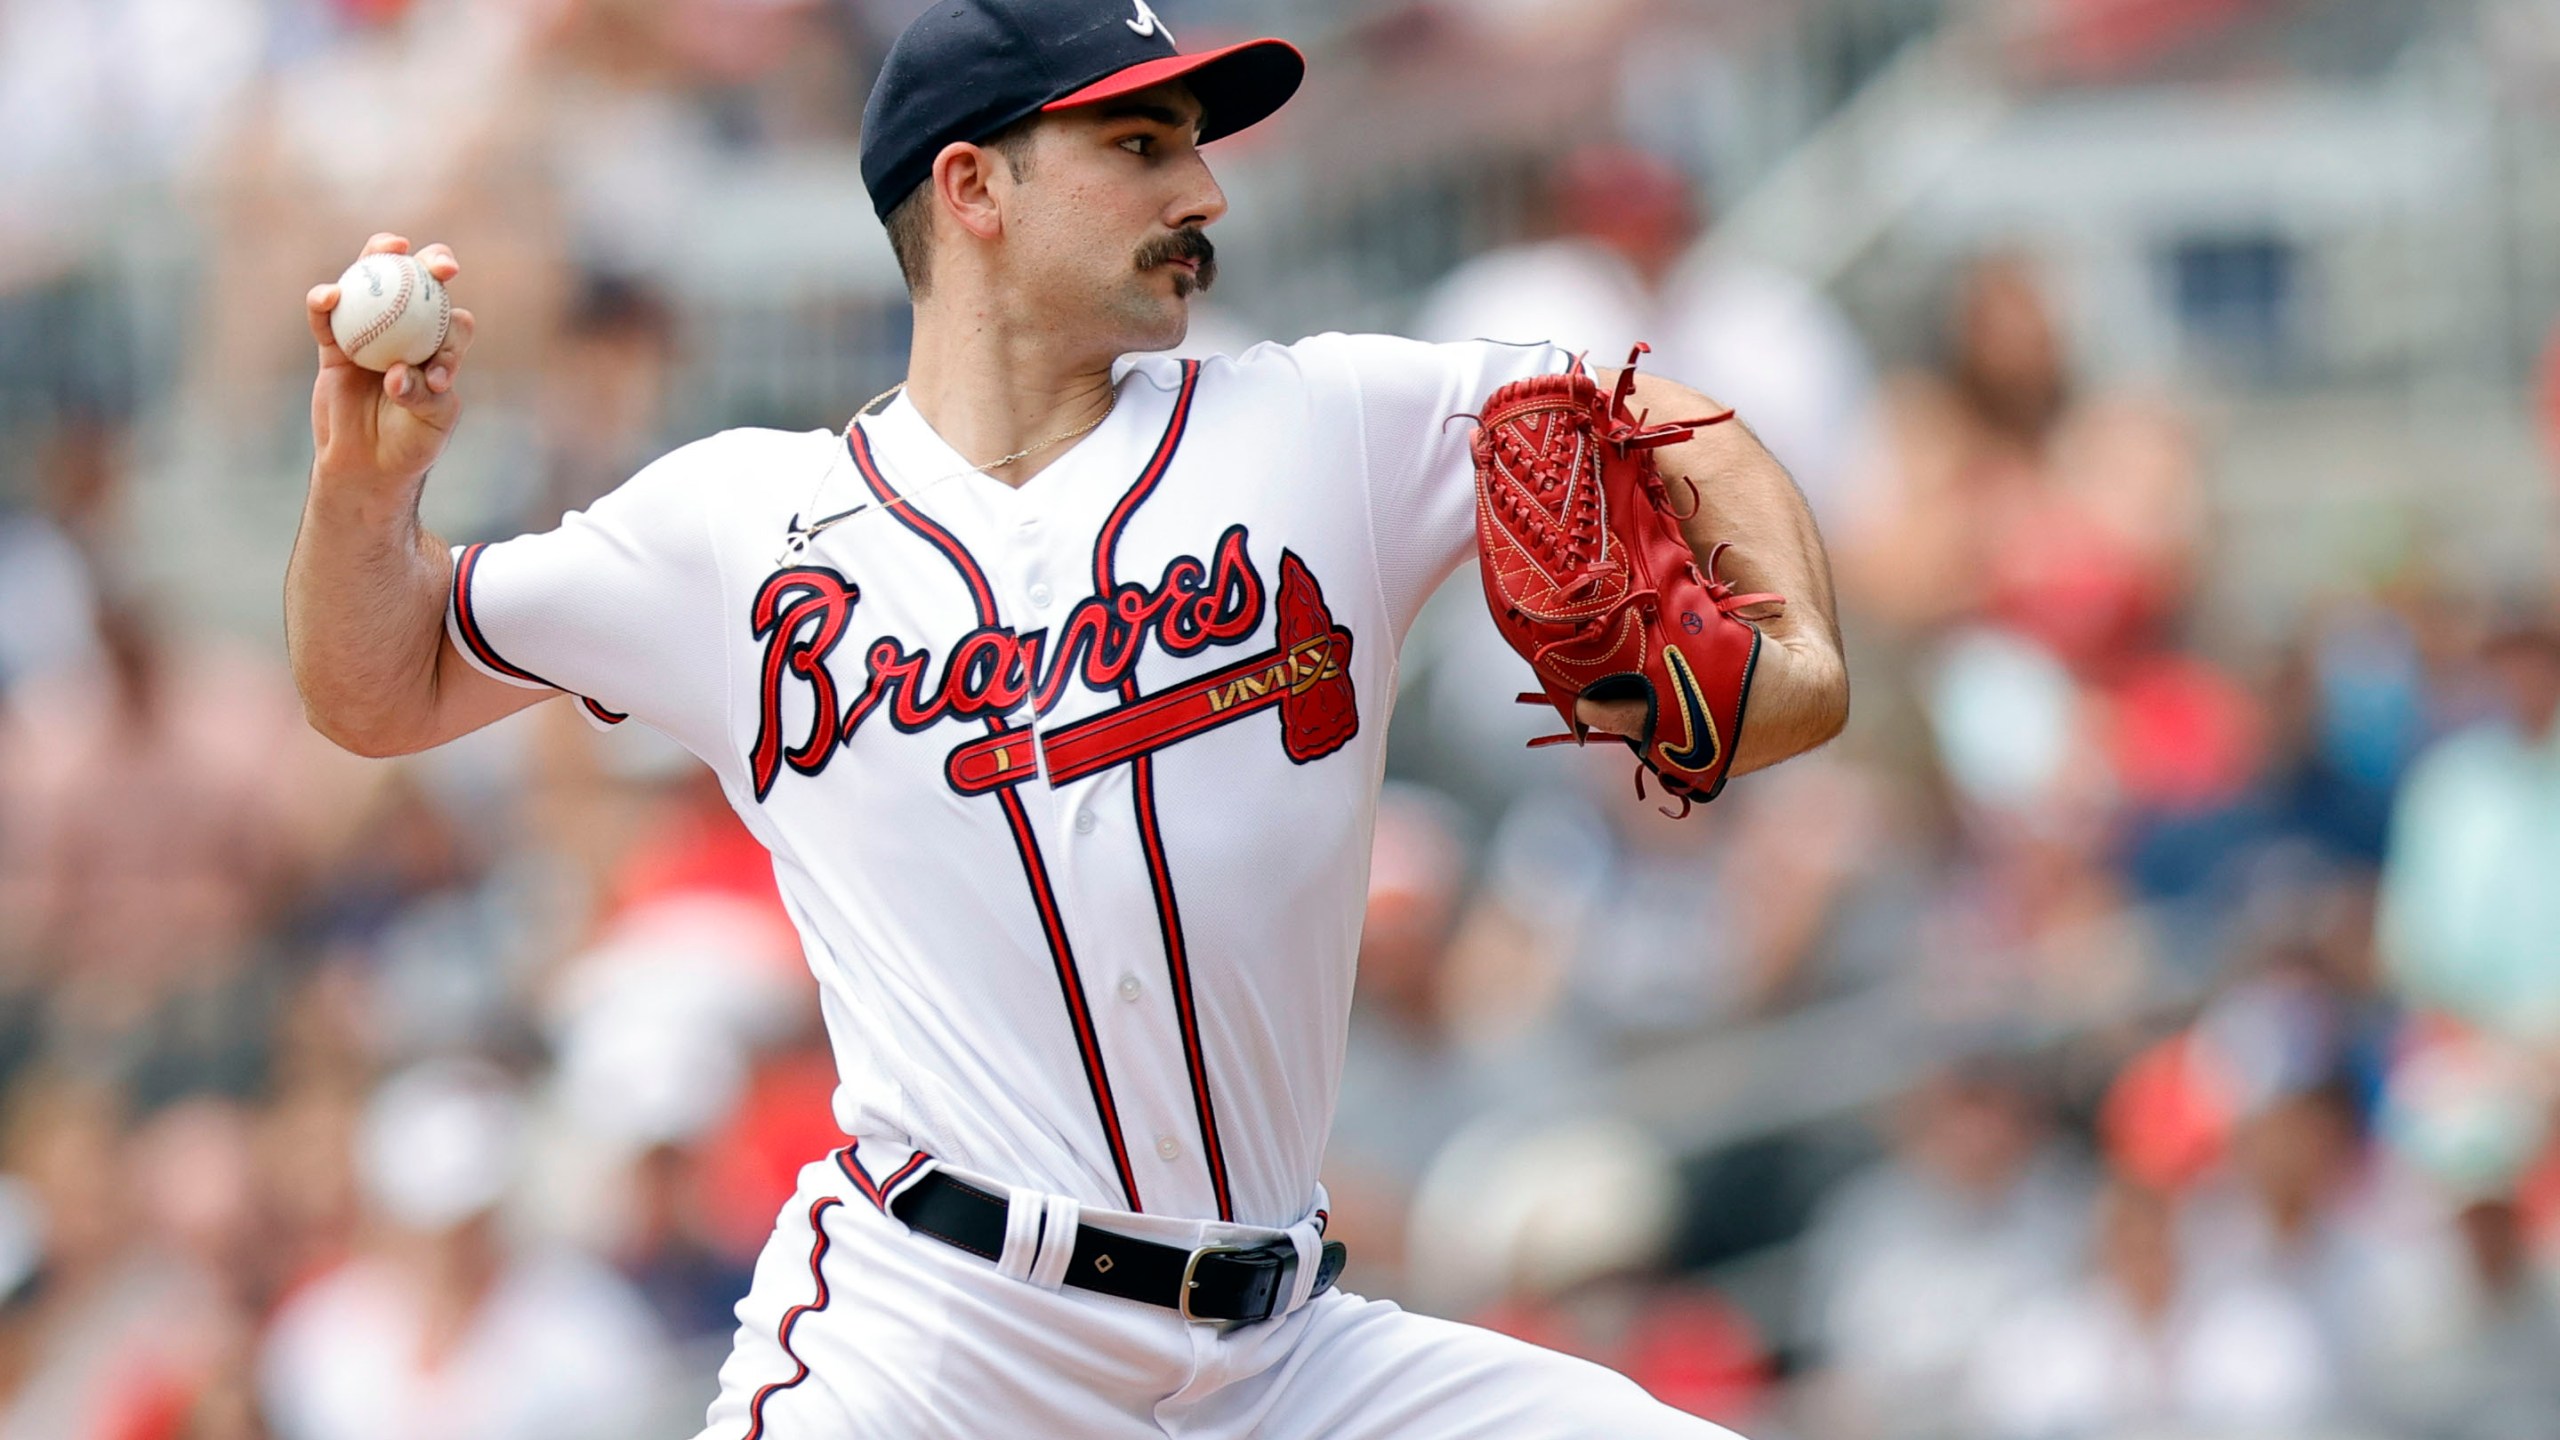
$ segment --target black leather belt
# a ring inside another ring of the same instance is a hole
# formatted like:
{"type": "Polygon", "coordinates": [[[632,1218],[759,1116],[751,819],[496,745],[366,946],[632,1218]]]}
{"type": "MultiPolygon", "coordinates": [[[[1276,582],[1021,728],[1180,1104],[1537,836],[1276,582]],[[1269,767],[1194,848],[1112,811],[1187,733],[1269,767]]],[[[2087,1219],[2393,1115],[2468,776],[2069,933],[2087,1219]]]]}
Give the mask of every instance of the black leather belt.
{"type": "MultiPolygon", "coordinates": [[[[1064,1284],[1172,1309],[1195,1322],[1255,1323],[1272,1317],[1288,1301],[1298,1264],[1296,1247],[1285,1241],[1250,1247],[1210,1246],[1190,1250],[1078,1225],[1064,1284]]],[[[892,1199],[891,1213],[915,1230],[992,1261],[1000,1256],[1007,1232],[1008,1199],[933,1170],[892,1199]]],[[[1347,1254],[1341,1242],[1326,1241],[1311,1296],[1326,1292],[1340,1276],[1347,1254]]]]}

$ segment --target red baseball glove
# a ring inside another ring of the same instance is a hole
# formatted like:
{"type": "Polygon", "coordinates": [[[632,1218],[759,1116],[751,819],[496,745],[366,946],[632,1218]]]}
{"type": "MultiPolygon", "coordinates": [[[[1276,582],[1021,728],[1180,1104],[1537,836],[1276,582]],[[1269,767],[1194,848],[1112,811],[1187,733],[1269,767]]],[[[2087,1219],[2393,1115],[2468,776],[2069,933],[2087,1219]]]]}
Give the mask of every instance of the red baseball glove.
{"type": "Polygon", "coordinates": [[[1577,701],[1641,700],[1646,714],[1641,733],[1625,738],[1643,766],[1661,783],[1683,806],[1712,800],[1724,785],[1738,740],[1762,636],[1735,611],[1781,597],[1736,594],[1712,573],[1719,543],[1701,568],[1680,528],[1697,503],[1693,485],[1688,510],[1675,509],[1651,451],[1733,418],[1733,413],[1651,426],[1628,410],[1640,343],[1611,394],[1604,395],[1579,363],[1568,373],[1533,377],[1501,387],[1486,403],[1472,446],[1478,483],[1479,555],[1488,605],[1503,637],[1528,660],[1544,689],[1521,702],[1553,704],[1570,730],[1532,745],[1587,741],[1577,701]]]}

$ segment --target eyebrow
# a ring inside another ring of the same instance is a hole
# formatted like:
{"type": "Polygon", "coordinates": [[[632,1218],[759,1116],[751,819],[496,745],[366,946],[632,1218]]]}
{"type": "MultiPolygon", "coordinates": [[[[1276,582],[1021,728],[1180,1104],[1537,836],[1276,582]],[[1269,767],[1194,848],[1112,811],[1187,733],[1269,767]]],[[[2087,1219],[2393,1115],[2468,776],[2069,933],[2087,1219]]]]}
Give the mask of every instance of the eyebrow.
{"type": "Polygon", "coordinates": [[[1187,117],[1170,106],[1154,103],[1133,101],[1110,105],[1099,111],[1099,118],[1105,121],[1133,118],[1145,120],[1173,129],[1198,129],[1200,117],[1187,117]]]}

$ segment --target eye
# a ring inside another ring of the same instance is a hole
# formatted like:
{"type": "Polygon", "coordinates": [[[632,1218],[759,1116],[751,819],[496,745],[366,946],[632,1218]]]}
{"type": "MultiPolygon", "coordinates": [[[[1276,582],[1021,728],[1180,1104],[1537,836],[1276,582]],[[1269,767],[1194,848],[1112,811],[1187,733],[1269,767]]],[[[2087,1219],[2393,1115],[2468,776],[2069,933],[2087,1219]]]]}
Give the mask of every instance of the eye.
{"type": "Polygon", "coordinates": [[[1155,143],[1154,137],[1142,134],[1127,137],[1118,142],[1119,147],[1133,154],[1143,156],[1153,153],[1155,143]]]}

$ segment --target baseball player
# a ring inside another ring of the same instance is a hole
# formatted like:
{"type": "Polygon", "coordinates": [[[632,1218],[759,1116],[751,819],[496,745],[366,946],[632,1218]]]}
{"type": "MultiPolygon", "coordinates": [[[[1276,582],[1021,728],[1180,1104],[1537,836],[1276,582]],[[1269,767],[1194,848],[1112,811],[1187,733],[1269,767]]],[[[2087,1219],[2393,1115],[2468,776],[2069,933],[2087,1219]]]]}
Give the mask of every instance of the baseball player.
{"type": "MultiPolygon", "coordinates": [[[[1397,648],[1425,598],[1476,546],[1471,417],[1499,387],[1577,364],[1552,346],[1330,335],[1205,362],[1164,359],[1217,265],[1206,231],[1227,208],[1200,148],[1273,113],[1298,86],[1304,61],[1277,39],[1188,54],[1145,0],[938,0],[889,53],[864,118],[862,172],[914,293],[908,378],[837,432],[728,431],[673,451],[552,532],[452,550],[418,524],[420,487],[454,423],[471,316],[424,366],[360,371],[330,343],[331,287],[313,290],[315,471],[286,589],[295,674],[317,727],[373,756],[424,750],[563,692],[597,725],[647,724],[700,756],[763,844],[815,972],[841,1075],[835,1110],[849,1143],[807,1167],[759,1262],[704,1437],[1720,1436],[1603,1368],[1348,1293],[1317,1177],[1337,1090],[1397,648]]],[[[1819,539],[1792,484],[1740,425],[1720,425],[1656,451],[1663,472],[1697,484],[1694,532],[1732,543],[1724,570],[1791,601],[1764,622],[1735,770],[1768,765],[1834,734],[1847,704],[1819,539]]],[[[1703,397],[1645,376],[1630,403],[1660,416],[1711,413],[1703,397]]],[[[1580,720],[1633,736],[1651,722],[1643,703],[1582,701],[1580,720]]],[[[433,245],[420,258],[447,279],[458,261],[433,245]]]]}

